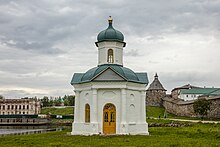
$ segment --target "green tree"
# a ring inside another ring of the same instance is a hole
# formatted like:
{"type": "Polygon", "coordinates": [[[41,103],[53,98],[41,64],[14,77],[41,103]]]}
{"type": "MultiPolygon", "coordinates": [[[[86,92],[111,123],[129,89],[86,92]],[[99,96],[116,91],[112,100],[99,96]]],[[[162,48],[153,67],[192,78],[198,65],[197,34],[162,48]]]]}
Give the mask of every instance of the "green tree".
{"type": "Polygon", "coordinates": [[[60,97],[56,97],[54,101],[54,105],[56,106],[60,106],[61,105],[63,101],[61,97],[59,96],[60,97]]]}
{"type": "Polygon", "coordinates": [[[48,97],[46,96],[44,96],[42,100],[41,98],[41,102],[43,107],[47,107],[50,106],[50,101],[48,97]]]}
{"type": "Polygon", "coordinates": [[[197,99],[194,103],[193,105],[194,111],[195,113],[200,115],[203,120],[204,117],[204,115],[205,117],[210,109],[211,103],[210,101],[205,99],[206,98],[199,98],[201,99],[197,99]]]}
{"type": "Polygon", "coordinates": [[[75,96],[71,95],[67,95],[69,96],[65,95],[63,98],[64,104],[66,106],[74,106],[75,98],[75,96]]]}
{"type": "Polygon", "coordinates": [[[4,96],[0,95],[0,99],[4,99],[4,96]]]}
{"type": "Polygon", "coordinates": [[[75,96],[74,95],[70,95],[68,96],[69,106],[75,106],[75,96]]]}

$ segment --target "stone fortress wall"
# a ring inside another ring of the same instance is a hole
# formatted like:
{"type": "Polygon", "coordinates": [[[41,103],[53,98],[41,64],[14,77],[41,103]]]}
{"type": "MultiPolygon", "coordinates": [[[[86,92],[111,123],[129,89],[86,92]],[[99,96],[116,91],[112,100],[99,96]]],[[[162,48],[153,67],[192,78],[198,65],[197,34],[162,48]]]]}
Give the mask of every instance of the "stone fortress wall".
{"type": "MultiPolygon", "coordinates": [[[[193,106],[194,102],[194,100],[190,101],[184,101],[180,99],[175,99],[171,97],[167,97],[163,98],[163,105],[167,112],[180,116],[197,117],[197,116],[194,112],[193,106]]],[[[199,98],[204,98],[211,101],[211,108],[209,112],[208,113],[207,117],[212,118],[220,118],[220,96],[213,96],[209,97],[205,96],[207,97],[201,97],[199,98]]]]}
{"type": "MultiPolygon", "coordinates": [[[[174,88],[171,92],[171,95],[167,95],[166,92],[166,91],[163,87],[158,78],[158,76],[156,73],[154,80],[150,85],[146,92],[146,105],[149,106],[163,106],[166,110],[169,114],[170,113],[180,116],[197,117],[197,116],[194,112],[193,105],[195,100],[193,100],[185,101],[179,98],[178,97],[181,89],[187,89],[198,88],[198,87],[188,84],[181,87],[174,88]]],[[[206,98],[206,99],[211,101],[211,109],[208,113],[207,117],[212,118],[220,118],[220,95],[216,96],[200,96],[200,98],[206,98]]]]}

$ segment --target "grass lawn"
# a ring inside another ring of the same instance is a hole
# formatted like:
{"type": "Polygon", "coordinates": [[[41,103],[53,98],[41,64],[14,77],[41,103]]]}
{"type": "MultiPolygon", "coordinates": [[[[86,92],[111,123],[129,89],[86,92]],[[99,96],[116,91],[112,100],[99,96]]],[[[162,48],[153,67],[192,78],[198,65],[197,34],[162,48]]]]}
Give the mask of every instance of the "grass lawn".
{"type": "Polygon", "coordinates": [[[160,117],[164,117],[164,115],[165,109],[162,107],[147,106],[146,113],[148,118],[149,117],[153,117],[158,118],[160,115],[160,117]]]}
{"type": "MultiPolygon", "coordinates": [[[[201,120],[201,118],[192,117],[182,116],[177,116],[173,114],[167,113],[169,112],[165,112],[165,110],[166,109],[162,107],[148,106],[147,105],[146,113],[147,117],[153,117],[158,118],[160,116],[162,118],[164,118],[165,113],[166,113],[166,118],[172,118],[179,119],[194,120],[201,120]]],[[[220,119],[214,118],[204,118],[204,120],[213,120],[220,121],[220,119]]]]}
{"type": "Polygon", "coordinates": [[[57,132],[51,132],[43,134],[38,134],[15,136],[10,136],[0,137],[0,147],[11,146],[109,146],[167,146],[220,146],[220,124],[207,124],[195,123],[190,126],[186,127],[149,127],[149,131],[150,135],[148,136],[131,136],[127,135],[123,136],[73,136],[67,135],[67,132],[70,132],[70,130],[66,130],[57,132]]]}
{"type": "Polygon", "coordinates": [[[73,109],[75,108],[71,107],[60,108],[48,107],[44,108],[44,106],[41,111],[41,114],[45,114],[58,115],[73,115],[73,109]]]}

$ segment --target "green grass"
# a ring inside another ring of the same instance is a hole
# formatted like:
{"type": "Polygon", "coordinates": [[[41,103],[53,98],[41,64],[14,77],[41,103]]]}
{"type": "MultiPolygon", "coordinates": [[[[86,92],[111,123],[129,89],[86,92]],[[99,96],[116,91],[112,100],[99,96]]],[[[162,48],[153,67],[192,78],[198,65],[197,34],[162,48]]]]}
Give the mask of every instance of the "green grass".
{"type": "Polygon", "coordinates": [[[188,127],[180,127],[176,128],[172,127],[150,127],[149,130],[150,136],[139,136],[141,135],[131,136],[127,135],[123,136],[73,136],[67,135],[67,132],[70,132],[70,130],[66,130],[58,132],[51,132],[43,134],[38,134],[15,136],[10,136],[0,137],[0,147],[13,146],[86,146],[84,147],[91,146],[149,146],[194,146],[220,146],[220,124],[207,124],[195,123],[188,127]]]}
{"type": "MultiPolygon", "coordinates": [[[[165,114],[166,116],[166,118],[173,118],[178,119],[193,120],[201,120],[201,118],[194,117],[180,116],[175,115],[167,112],[165,112],[165,108],[163,107],[147,106],[147,113],[146,111],[147,117],[150,117],[159,118],[160,115],[160,118],[164,118],[165,114]]],[[[214,118],[204,118],[204,120],[209,120],[220,121],[220,119],[214,118]]]]}
{"type": "Polygon", "coordinates": [[[73,115],[73,107],[58,108],[48,107],[44,108],[42,108],[41,113],[41,114],[45,114],[58,115],[73,115]]]}
{"type": "Polygon", "coordinates": [[[153,117],[158,118],[160,115],[160,117],[164,117],[164,115],[165,109],[162,107],[148,106],[147,107],[147,113],[146,111],[147,117],[153,117]]]}

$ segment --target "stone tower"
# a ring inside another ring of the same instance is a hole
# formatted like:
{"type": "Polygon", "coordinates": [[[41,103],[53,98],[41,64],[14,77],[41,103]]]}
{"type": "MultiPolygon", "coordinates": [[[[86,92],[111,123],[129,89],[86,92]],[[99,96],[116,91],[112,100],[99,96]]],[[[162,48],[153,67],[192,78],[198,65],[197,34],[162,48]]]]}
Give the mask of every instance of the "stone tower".
{"type": "Polygon", "coordinates": [[[162,106],[162,98],[166,96],[166,91],[163,86],[160,82],[158,78],[157,72],[154,77],[154,78],[153,82],[152,82],[147,90],[146,95],[146,102],[147,106],[162,106]]]}

